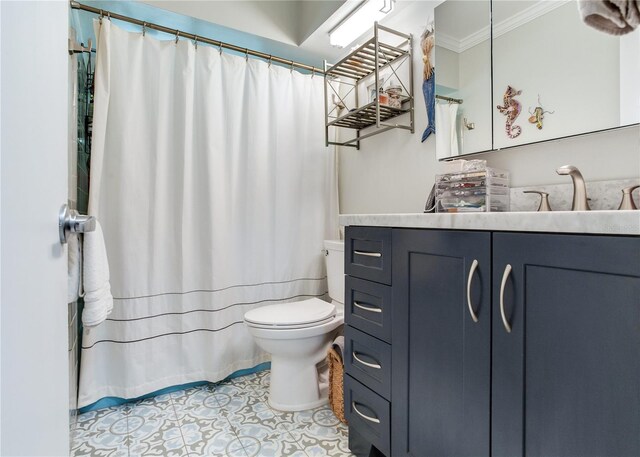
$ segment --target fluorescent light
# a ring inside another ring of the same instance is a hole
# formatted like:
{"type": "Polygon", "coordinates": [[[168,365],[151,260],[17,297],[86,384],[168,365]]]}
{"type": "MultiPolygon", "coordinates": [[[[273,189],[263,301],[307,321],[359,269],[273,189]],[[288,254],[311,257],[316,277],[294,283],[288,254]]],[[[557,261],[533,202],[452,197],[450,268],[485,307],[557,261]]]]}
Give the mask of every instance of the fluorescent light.
{"type": "Polygon", "coordinates": [[[394,0],[365,0],[346,18],[332,30],[329,32],[330,42],[331,45],[344,48],[355,40],[373,26],[373,23],[380,20],[387,14],[393,10],[394,0]]]}

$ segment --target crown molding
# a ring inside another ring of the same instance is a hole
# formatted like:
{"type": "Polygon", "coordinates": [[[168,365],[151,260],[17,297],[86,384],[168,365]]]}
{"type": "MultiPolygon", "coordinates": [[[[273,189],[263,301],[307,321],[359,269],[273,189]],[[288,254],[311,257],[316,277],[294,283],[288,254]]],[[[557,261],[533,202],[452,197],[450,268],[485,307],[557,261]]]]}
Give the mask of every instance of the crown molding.
{"type": "MultiPolygon", "coordinates": [[[[494,39],[511,31],[572,1],[573,0],[562,0],[550,1],[542,0],[537,3],[529,7],[501,22],[494,24],[493,31],[493,37],[494,39]]],[[[459,40],[448,34],[441,32],[436,29],[436,44],[439,46],[457,53],[463,52],[487,40],[489,36],[490,29],[488,25],[479,30],[459,40]]]]}
{"type": "Polygon", "coordinates": [[[494,24],[493,33],[493,37],[494,39],[509,32],[510,31],[558,8],[573,0],[562,0],[548,1],[542,0],[537,3],[506,19],[498,23],[494,24]]]}
{"type": "Polygon", "coordinates": [[[435,44],[440,47],[444,48],[457,53],[460,53],[460,41],[449,35],[445,33],[435,30],[435,44]]]}

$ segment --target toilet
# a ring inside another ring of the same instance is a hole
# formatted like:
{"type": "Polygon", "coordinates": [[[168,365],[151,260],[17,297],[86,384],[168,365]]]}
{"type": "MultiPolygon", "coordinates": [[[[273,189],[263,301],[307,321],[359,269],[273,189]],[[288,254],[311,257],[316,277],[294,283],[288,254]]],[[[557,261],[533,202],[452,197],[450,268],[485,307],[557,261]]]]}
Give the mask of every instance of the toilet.
{"type": "Polygon", "coordinates": [[[315,408],[327,403],[327,390],[319,380],[318,367],[325,359],[328,349],[344,322],[344,245],[342,241],[332,240],[324,240],[329,295],[332,303],[316,298],[265,306],[248,311],[244,316],[244,322],[259,348],[271,354],[271,365],[270,386],[268,402],[275,409],[283,411],[298,411],[315,408]]]}

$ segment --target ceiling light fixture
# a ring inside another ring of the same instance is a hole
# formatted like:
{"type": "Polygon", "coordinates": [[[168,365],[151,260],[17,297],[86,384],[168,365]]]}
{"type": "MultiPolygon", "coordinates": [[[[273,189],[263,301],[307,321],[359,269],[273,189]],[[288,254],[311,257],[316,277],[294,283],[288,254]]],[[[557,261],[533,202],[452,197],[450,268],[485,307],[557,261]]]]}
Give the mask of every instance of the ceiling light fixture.
{"type": "Polygon", "coordinates": [[[351,43],[373,26],[373,23],[380,20],[393,10],[395,0],[365,0],[334,28],[329,33],[329,39],[331,45],[343,48],[351,43]]]}

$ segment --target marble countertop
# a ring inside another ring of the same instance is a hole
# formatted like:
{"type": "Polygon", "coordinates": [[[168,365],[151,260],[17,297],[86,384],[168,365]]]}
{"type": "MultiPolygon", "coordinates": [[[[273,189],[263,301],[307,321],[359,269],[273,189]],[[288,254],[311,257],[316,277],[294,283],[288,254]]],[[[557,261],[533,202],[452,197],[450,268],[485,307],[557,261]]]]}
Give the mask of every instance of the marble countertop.
{"type": "Polygon", "coordinates": [[[339,222],[341,226],[357,225],[362,226],[374,226],[416,228],[503,231],[602,234],[617,235],[640,235],[640,210],[628,211],[608,210],[610,211],[584,211],[521,212],[459,213],[447,213],[425,214],[420,213],[396,214],[348,214],[340,215],[339,222]]]}

